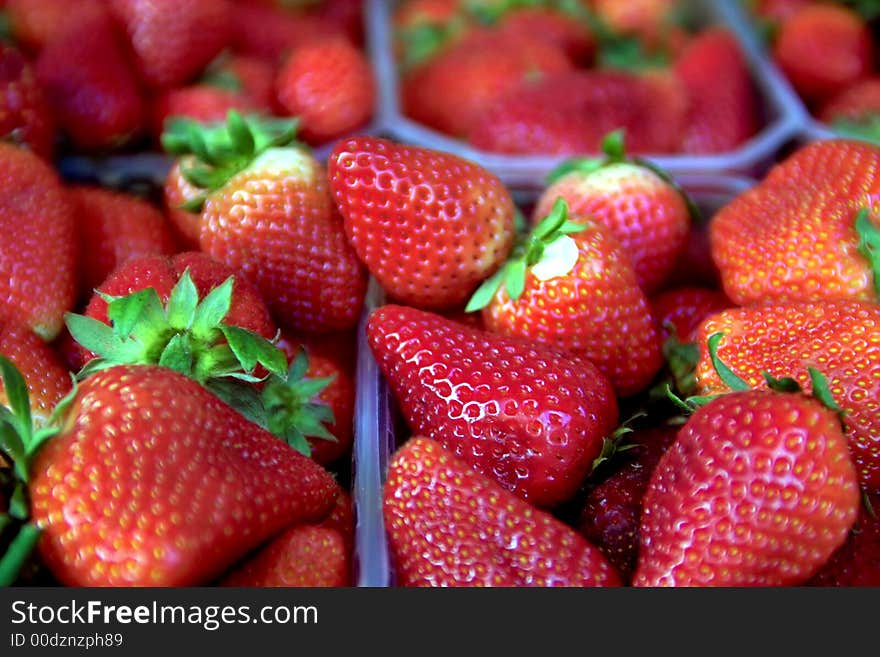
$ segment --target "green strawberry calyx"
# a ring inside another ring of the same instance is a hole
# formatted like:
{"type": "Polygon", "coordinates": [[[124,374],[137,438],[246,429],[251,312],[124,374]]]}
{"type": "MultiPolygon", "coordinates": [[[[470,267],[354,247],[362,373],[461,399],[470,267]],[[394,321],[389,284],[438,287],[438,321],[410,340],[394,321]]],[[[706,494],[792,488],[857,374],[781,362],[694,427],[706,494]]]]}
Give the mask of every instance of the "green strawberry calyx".
{"type": "MultiPolygon", "coordinates": [[[[752,389],[748,382],[735,373],[718,355],[718,345],[724,337],[723,333],[717,332],[708,337],[707,346],[712,365],[724,384],[733,392],[747,391],[752,389]]],[[[835,400],[826,377],[819,369],[809,366],[807,370],[811,385],[811,396],[837,414],[843,427],[843,418],[846,412],[835,400]]],[[[769,389],[778,392],[801,394],[807,394],[799,382],[789,376],[777,378],[765,371],[762,375],[769,389]]],[[[667,396],[680,408],[688,414],[726,393],[703,396],[691,396],[682,400],[667,386],[667,396]]]]}
{"type": "Polygon", "coordinates": [[[525,290],[526,275],[529,271],[537,279],[543,281],[564,276],[571,272],[578,260],[579,250],[571,235],[589,229],[587,224],[573,222],[568,219],[568,203],[560,196],[555,202],[549,214],[523,239],[518,242],[510,259],[494,274],[478,287],[466,307],[465,312],[473,312],[487,307],[503,285],[512,301],[518,300],[525,290]]]}
{"type": "Polygon", "coordinates": [[[97,356],[85,364],[77,376],[80,380],[97,371],[120,364],[150,364],[168,367],[205,385],[212,380],[229,377],[251,383],[263,380],[254,373],[259,364],[270,374],[283,375],[286,370],[286,359],[283,352],[267,339],[249,330],[223,322],[231,308],[234,280],[232,276],[201,298],[187,268],[172,290],[164,307],[155,289],[150,287],[122,296],[115,297],[98,292],[108,302],[107,313],[110,324],[87,316],[69,313],[64,318],[73,339],[97,356]]]}
{"type": "Polygon", "coordinates": [[[36,426],[31,411],[30,398],[25,380],[14,364],[4,356],[0,356],[0,373],[8,405],[0,407],[0,488],[8,500],[8,509],[0,509],[0,543],[7,545],[5,553],[0,554],[0,586],[9,586],[14,583],[40,537],[41,531],[30,519],[30,506],[27,489],[33,463],[39,451],[47,442],[61,431],[61,421],[78,391],[75,380],[71,391],[56,406],[47,422],[41,426],[36,426]],[[8,460],[12,467],[3,467],[4,459],[8,460]]]}
{"type": "Polygon", "coordinates": [[[855,220],[855,228],[859,238],[858,250],[861,254],[868,259],[872,272],[875,291],[880,295],[880,228],[871,219],[870,209],[862,208],[857,214],[855,220]]]}
{"type": "Polygon", "coordinates": [[[232,178],[245,169],[260,155],[270,149],[295,145],[302,147],[295,139],[299,121],[294,118],[269,118],[256,115],[243,116],[235,110],[229,110],[225,122],[204,123],[188,118],[177,117],[170,119],[161,138],[162,148],[169,154],[179,157],[193,155],[194,159],[181,160],[181,173],[188,183],[206,192],[188,201],[183,208],[193,212],[200,211],[208,193],[221,188],[232,178]]]}

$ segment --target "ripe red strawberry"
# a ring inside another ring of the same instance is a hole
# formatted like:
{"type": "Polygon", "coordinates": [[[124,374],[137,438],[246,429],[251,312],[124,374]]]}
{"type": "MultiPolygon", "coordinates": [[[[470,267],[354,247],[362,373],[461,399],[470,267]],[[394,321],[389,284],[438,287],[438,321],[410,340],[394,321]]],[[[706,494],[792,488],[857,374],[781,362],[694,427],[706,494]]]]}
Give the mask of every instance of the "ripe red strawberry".
{"type": "Polygon", "coordinates": [[[383,511],[393,566],[400,586],[485,586],[489,587],[538,586],[620,586],[619,576],[598,550],[561,521],[514,496],[491,479],[471,469],[468,464],[433,440],[415,436],[398,450],[390,464],[383,495],[383,511]]]}
{"type": "MultiPolygon", "coordinates": [[[[28,328],[15,322],[3,321],[0,324],[0,353],[11,361],[24,377],[31,402],[31,408],[35,422],[39,425],[44,424],[55,407],[70,390],[72,383],[68,370],[56,352],[43,339],[28,328]]],[[[10,406],[9,399],[1,383],[0,386],[0,405],[10,406]]]]}
{"type": "Polygon", "coordinates": [[[806,395],[762,390],[729,393],[713,400],[692,415],[655,468],[643,500],[638,563],[633,579],[634,586],[792,586],[806,583],[844,541],[856,518],[860,495],[855,472],[837,414],[806,395]]]}
{"type": "Polygon", "coordinates": [[[94,290],[116,269],[129,259],[152,255],[170,255],[176,251],[176,246],[169,226],[161,211],[146,200],[124,193],[93,186],[73,186],[68,192],[76,209],[76,227],[80,252],[89,256],[79,258],[79,298],[88,301],[94,290]]]}
{"type": "Polygon", "coordinates": [[[183,156],[174,160],[168,172],[163,189],[163,209],[176,237],[177,242],[192,250],[197,250],[199,245],[199,236],[201,224],[201,214],[198,209],[203,203],[203,190],[190,183],[183,174],[183,169],[190,168],[196,163],[195,156],[183,156]],[[196,208],[190,211],[189,207],[196,208]]]}
{"type": "Polygon", "coordinates": [[[703,321],[713,314],[734,306],[722,291],[712,288],[693,286],[682,286],[667,289],[650,298],[653,317],[664,340],[674,335],[681,341],[692,341],[696,339],[696,333],[703,321]]]}
{"type": "Polygon", "coordinates": [[[281,113],[299,118],[299,135],[309,144],[321,144],[365,126],[373,115],[376,93],[372,69],[365,54],[342,36],[331,39],[316,39],[305,43],[292,50],[279,70],[275,83],[278,103],[281,113]]]}
{"type": "Polygon", "coordinates": [[[366,329],[370,346],[412,432],[437,440],[482,473],[497,480],[502,487],[540,507],[550,508],[573,497],[617,421],[617,402],[608,380],[587,360],[534,343],[483,332],[434,314],[403,306],[385,305],[370,316],[366,329]]]}
{"type": "Polygon", "coordinates": [[[842,135],[864,138],[877,143],[880,139],[877,126],[880,122],[880,76],[872,76],[858,81],[834,96],[820,107],[818,118],[842,135]]]}
{"type": "Polygon", "coordinates": [[[343,222],[330,195],[326,170],[305,147],[293,143],[291,122],[263,122],[231,113],[226,125],[214,127],[182,122],[178,134],[167,134],[163,142],[177,156],[197,154],[200,159],[185,172],[192,183],[206,190],[199,230],[199,248],[253,280],[278,323],[295,332],[322,333],[347,330],[357,325],[366,290],[367,272],[346,238],[343,222]],[[206,149],[192,141],[193,130],[200,135],[206,149]]]}
{"type": "Polygon", "coordinates": [[[661,426],[639,430],[626,436],[624,441],[632,447],[616,458],[620,461],[610,464],[613,470],[599,482],[589,485],[579,518],[577,528],[584,537],[599,549],[620,574],[625,583],[629,581],[636,565],[639,545],[639,527],[642,509],[642,498],[659,459],[676,437],[678,428],[661,426]]]}
{"type": "Polygon", "coordinates": [[[356,528],[356,520],[351,495],[343,486],[337,485],[337,492],[336,503],[328,515],[319,522],[317,526],[333,530],[339,533],[343,538],[347,554],[352,554],[354,549],[356,528]]]}
{"type": "Polygon", "coordinates": [[[514,204],[509,192],[498,177],[478,165],[453,155],[431,149],[399,144],[376,137],[357,137],[337,143],[331,154],[328,166],[331,191],[343,218],[346,235],[360,258],[390,297],[400,302],[428,309],[446,309],[463,304],[481,281],[494,272],[508,255],[514,239],[514,204]]]}
{"type": "Polygon", "coordinates": [[[222,586],[243,587],[346,587],[351,585],[350,560],[341,534],[333,529],[305,524],[292,526],[238,566],[220,581],[222,586]]]}
{"type": "MultiPolygon", "coordinates": [[[[284,352],[289,362],[293,363],[298,356],[301,349],[306,352],[308,367],[303,376],[313,380],[327,380],[327,385],[313,398],[328,408],[332,412],[333,422],[328,423],[327,429],[334,439],[309,438],[310,456],[320,464],[328,466],[351,454],[353,439],[355,384],[353,376],[340,360],[323,355],[311,347],[310,341],[302,341],[293,336],[282,334],[276,342],[276,346],[284,352]]],[[[297,403],[303,403],[309,400],[298,400],[297,403]]]]}
{"type": "Polygon", "coordinates": [[[34,68],[16,48],[0,43],[0,138],[28,148],[47,160],[52,159],[56,134],[54,120],[43,93],[36,78],[34,68]]]}
{"type": "Polygon", "coordinates": [[[76,147],[82,150],[110,150],[118,148],[134,140],[145,127],[146,108],[131,65],[110,18],[98,22],[83,24],[65,31],[59,38],[52,41],[41,51],[36,63],[37,76],[60,129],[68,136],[76,147]]]}
{"type": "Polygon", "coordinates": [[[676,0],[630,0],[623,2],[616,0],[589,0],[598,18],[617,34],[635,36],[650,49],[660,48],[667,39],[671,26],[671,16],[676,8],[676,0]]]}
{"type": "Polygon", "coordinates": [[[251,105],[266,113],[271,113],[275,105],[274,81],[276,73],[275,68],[263,59],[253,56],[233,54],[226,52],[214,61],[205,72],[200,81],[204,82],[239,92],[248,99],[251,105]]]}
{"type": "Polygon", "coordinates": [[[122,366],[100,371],[81,383],[62,424],[64,430],[44,446],[33,465],[30,484],[32,520],[43,530],[40,547],[42,557],[57,579],[65,585],[133,585],[178,586],[205,584],[284,527],[322,517],[334,504],[336,483],[324,469],[247,420],[195,382],[162,366],[122,366]]]}
{"type": "Polygon", "coordinates": [[[104,2],[93,0],[6,0],[5,5],[5,12],[8,18],[11,33],[17,43],[31,53],[37,53],[50,43],[61,37],[65,31],[83,24],[104,20],[108,16],[104,2]]]}
{"type": "Polygon", "coordinates": [[[186,118],[205,123],[224,121],[230,110],[236,110],[244,114],[258,111],[248,97],[237,91],[205,83],[195,83],[190,85],[169,88],[157,93],[153,100],[151,126],[151,133],[158,142],[171,119],[178,118],[186,118]]]}
{"type": "Polygon", "coordinates": [[[391,14],[394,55],[401,69],[406,71],[434,56],[437,52],[465,34],[469,28],[473,27],[473,20],[471,15],[463,11],[459,0],[411,0],[407,2],[395,4],[391,14]]]}
{"type": "Polygon", "coordinates": [[[74,306],[76,291],[76,258],[74,212],[56,173],[43,159],[28,151],[0,141],[0,235],[15,236],[15,245],[0,250],[0,315],[13,319],[29,327],[46,340],[51,340],[58,335],[63,325],[63,314],[74,306]]]}
{"type": "Polygon", "coordinates": [[[578,66],[586,67],[591,64],[596,50],[596,42],[588,27],[575,17],[550,5],[518,6],[512,3],[512,7],[502,15],[495,26],[498,31],[527,38],[538,36],[557,46],[578,66]]]}
{"type": "Polygon", "coordinates": [[[155,89],[181,85],[194,79],[230,42],[232,32],[233,6],[229,0],[182,0],[172,3],[157,3],[150,0],[112,0],[109,4],[114,15],[127,35],[135,55],[135,62],[142,80],[155,89]]]}
{"type": "Polygon", "coordinates": [[[707,340],[716,333],[724,334],[717,344],[717,356],[752,388],[766,386],[763,371],[777,378],[792,377],[806,389],[813,389],[808,368],[815,367],[826,376],[832,396],[846,412],[843,419],[860,482],[871,490],[880,490],[880,370],[880,305],[871,301],[833,301],[770,303],[723,311],[706,319],[699,329],[700,358],[696,372],[698,394],[718,394],[732,389],[721,378],[713,365],[707,340]]]}
{"type": "Polygon", "coordinates": [[[866,22],[853,9],[829,3],[812,3],[799,10],[787,20],[780,24],[773,48],[773,58],[798,93],[811,102],[824,100],[869,74],[872,69],[874,42],[866,22]]]}
{"type": "Polygon", "coordinates": [[[674,62],[674,70],[686,89],[689,106],[681,147],[681,152],[697,154],[721,153],[737,149],[759,130],[758,97],[746,59],[735,36],[724,26],[704,30],[691,40],[674,62]]]}
{"type": "Polygon", "coordinates": [[[473,30],[433,58],[408,72],[402,80],[402,104],[406,115],[433,128],[457,137],[469,135],[478,116],[499,96],[541,76],[572,70],[573,64],[559,47],[535,36],[529,38],[487,30],[473,30]]]}
{"type": "Polygon", "coordinates": [[[578,215],[569,216],[565,199],[558,198],[550,214],[539,223],[506,264],[480,287],[472,298],[467,311],[483,309],[483,320],[488,330],[510,336],[516,336],[582,355],[591,361],[610,380],[619,396],[628,397],[644,390],[659,370],[662,363],[659,338],[646,296],[639,286],[632,262],[609,228],[578,215]]]}
{"type": "Polygon", "coordinates": [[[738,305],[771,300],[850,298],[873,300],[878,298],[870,248],[879,225],[873,215],[860,212],[877,204],[880,192],[880,147],[863,142],[836,139],[820,141],[802,147],[772,169],[760,184],[742,194],[722,208],[711,221],[709,231],[712,258],[718,267],[725,293],[738,305]]]}
{"type": "Polygon", "coordinates": [[[775,23],[780,23],[789,19],[802,8],[812,3],[815,0],[753,0],[751,3],[751,9],[757,16],[775,23]]]}
{"type": "Polygon", "coordinates": [[[537,222],[550,213],[557,198],[562,198],[567,202],[572,216],[590,218],[610,229],[632,261],[640,287],[649,294],[658,289],[666,280],[684,249],[691,223],[691,211],[685,192],[665,173],[646,163],[628,158],[624,150],[622,133],[614,132],[603,140],[604,159],[579,159],[566,161],[551,176],[550,183],[541,194],[532,213],[533,221],[537,222]]]}
{"type": "Polygon", "coordinates": [[[875,587],[880,586],[880,523],[877,512],[880,507],[880,493],[866,495],[867,504],[860,505],[858,518],[845,543],[835,551],[821,569],[807,584],[812,586],[861,587],[868,586],[875,587]]]}
{"type": "Polygon", "coordinates": [[[485,151],[512,154],[553,154],[574,155],[600,152],[602,139],[609,131],[625,129],[629,149],[636,153],[669,153],[678,149],[687,109],[687,97],[679,80],[667,72],[635,73],[605,70],[578,70],[551,74],[524,82],[495,97],[476,115],[466,136],[473,145],[485,151]]]}

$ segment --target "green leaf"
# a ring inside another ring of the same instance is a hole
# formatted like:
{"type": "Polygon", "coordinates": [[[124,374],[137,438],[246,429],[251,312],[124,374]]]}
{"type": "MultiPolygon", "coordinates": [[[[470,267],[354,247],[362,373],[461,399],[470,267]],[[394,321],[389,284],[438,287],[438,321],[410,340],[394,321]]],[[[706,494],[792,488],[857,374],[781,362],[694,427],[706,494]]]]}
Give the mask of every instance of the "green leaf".
{"type": "Polygon", "coordinates": [[[71,389],[56,405],[53,409],[47,422],[47,426],[57,426],[66,415],[78,392],[78,385],[76,376],[71,375],[72,381],[72,385],[71,389]]]}
{"type": "Polygon", "coordinates": [[[220,325],[220,329],[226,338],[230,348],[245,372],[251,373],[259,363],[268,371],[282,377],[287,371],[287,360],[283,351],[261,336],[256,333],[240,327],[228,325],[220,325]]]}
{"type": "Polygon", "coordinates": [[[301,380],[307,373],[309,365],[309,361],[307,353],[305,349],[301,347],[292,361],[288,370],[287,379],[288,385],[294,382],[301,380]]]}
{"type": "Polygon", "coordinates": [[[762,374],[770,389],[778,392],[793,393],[803,392],[802,388],[798,382],[791,377],[776,378],[767,372],[763,372],[762,374]]]}
{"type": "Polygon", "coordinates": [[[566,200],[561,196],[556,198],[550,211],[546,217],[540,221],[533,231],[531,237],[531,241],[543,241],[551,236],[559,230],[566,222],[568,213],[568,205],[566,200]]]}
{"type": "Polygon", "coordinates": [[[255,148],[255,143],[254,136],[248,124],[240,114],[233,110],[229,111],[227,121],[227,128],[236,152],[249,155],[253,155],[255,148]]]}
{"type": "Polygon", "coordinates": [[[294,426],[290,426],[282,437],[283,437],[287,444],[306,456],[311,456],[311,447],[308,441],[302,432],[294,426]]]}
{"type": "Polygon", "coordinates": [[[607,156],[609,162],[621,162],[627,159],[625,144],[625,130],[621,128],[611,131],[604,136],[601,143],[602,152],[607,156]]]}
{"type": "Polygon", "coordinates": [[[166,315],[169,326],[177,331],[188,330],[192,325],[198,303],[198,291],[187,268],[172,290],[166,306],[166,315]]]}
{"type": "Polygon", "coordinates": [[[137,362],[143,351],[143,345],[129,339],[124,339],[117,335],[113,327],[93,318],[68,312],[65,316],[65,322],[72,337],[81,345],[111,364],[137,362]]]}
{"type": "Polygon", "coordinates": [[[482,309],[489,305],[505,279],[508,267],[506,264],[483,282],[477,289],[469,301],[465,309],[467,313],[474,312],[482,309]]]}
{"type": "Polygon", "coordinates": [[[518,300],[524,292],[527,266],[525,260],[512,260],[509,264],[505,278],[505,285],[509,298],[514,301],[518,300]]]}
{"type": "Polygon", "coordinates": [[[27,457],[31,463],[39,451],[49,440],[57,435],[61,432],[61,426],[48,426],[40,429],[36,432],[30,444],[27,449],[27,457]]]}
{"type": "Polygon", "coordinates": [[[118,298],[108,304],[107,312],[108,318],[112,323],[114,330],[119,336],[124,337],[132,335],[136,325],[143,321],[150,321],[161,317],[164,325],[164,313],[161,309],[162,305],[155,288],[149,287],[118,298]]]}
{"type": "Polygon", "coordinates": [[[855,226],[859,239],[858,249],[861,254],[867,258],[870,264],[873,276],[874,288],[877,293],[880,293],[880,229],[871,220],[869,209],[863,208],[858,213],[855,220],[855,226]]]}
{"type": "Polygon", "coordinates": [[[9,406],[17,423],[16,429],[25,443],[29,441],[33,425],[31,413],[29,396],[26,381],[17,368],[7,357],[0,355],[0,372],[9,406]]]}
{"type": "Polygon", "coordinates": [[[229,379],[213,379],[205,383],[205,387],[215,395],[250,421],[264,429],[268,428],[267,414],[259,391],[251,384],[229,379]]]}
{"type": "Polygon", "coordinates": [[[335,374],[327,377],[308,379],[303,379],[287,383],[288,387],[298,395],[302,400],[310,400],[314,398],[322,392],[337,378],[335,374]]]}
{"type": "Polygon", "coordinates": [[[26,520],[30,513],[25,484],[28,480],[25,478],[20,478],[9,501],[9,512],[12,517],[21,520],[26,520]]]}
{"type": "Polygon", "coordinates": [[[26,447],[20,435],[14,426],[4,422],[0,424],[0,448],[9,458],[12,462],[18,476],[24,475],[27,478],[26,457],[26,447]]]}
{"type": "Polygon", "coordinates": [[[228,313],[231,305],[234,277],[230,276],[225,282],[211,290],[197,306],[192,324],[192,332],[197,339],[209,340],[228,313]]]}
{"type": "Polygon", "coordinates": [[[557,182],[566,175],[576,172],[582,175],[588,175],[602,168],[605,164],[604,158],[571,158],[566,160],[552,170],[546,177],[546,185],[549,186],[557,182]]]}
{"type": "Polygon", "coordinates": [[[827,380],[823,373],[814,367],[808,367],[808,371],[811,381],[812,395],[830,409],[842,416],[846,412],[835,400],[831,391],[827,380]]]}
{"type": "Polygon", "coordinates": [[[723,382],[733,391],[743,391],[751,389],[747,382],[734,373],[717,355],[718,344],[724,337],[724,333],[716,333],[709,337],[707,343],[711,361],[716,371],[723,382]]]}
{"type": "Polygon", "coordinates": [[[36,525],[29,523],[22,526],[15,538],[11,542],[5,554],[0,559],[0,587],[12,586],[16,581],[22,568],[32,553],[41,535],[41,531],[36,525]]]}
{"type": "Polygon", "coordinates": [[[173,336],[168,342],[159,359],[159,365],[173,370],[188,377],[192,377],[193,372],[194,358],[192,345],[189,336],[184,333],[180,333],[173,336]]]}

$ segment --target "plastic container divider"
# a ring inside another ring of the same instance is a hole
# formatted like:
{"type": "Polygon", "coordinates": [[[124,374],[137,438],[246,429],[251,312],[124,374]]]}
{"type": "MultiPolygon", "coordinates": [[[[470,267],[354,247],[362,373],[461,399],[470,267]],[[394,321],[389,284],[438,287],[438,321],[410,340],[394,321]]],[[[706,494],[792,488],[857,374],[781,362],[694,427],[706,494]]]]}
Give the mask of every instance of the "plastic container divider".
{"type": "MultiPolygon", "coordinates": [[[[371,279],[367,295],[359,339],[357,381],[354,482],[353,488],[357,519],[356,536],[356,558],[358,565],[355,584],[360,587],[395,587],[395,578],[390,558],[382,513],[382,491],[389,463],[397,447],[404,438],[396,432],[397,422],[396,402],[380,371],[367,342],[364,326],[370,312],[385,302],[384,293],[375,279],[371,279]]],[[[677,181],[692,198],[707,220],[721,207],[757,183],[754,179],[737,175],[683,174],[675,177],[677,181]]],[[[518,203],[535,200],[536,188],[523,190],[511,190],[518,203]]]]}
{"type": "MultiPolygon", "coordinates": [[[[762,130],[735,150],[714,155],[650,154],[643,156],[672,173],[700,172],[731,173],[757,177],[771,164],[775,155],[797,132],[803,124],[803,111],[786,90],[778,73],[768,64],[760,46],[754,39],[743,39],[743,17],[731,1],[693,0],[693,4],[710,23],[730,26],[733,33],[739,40],[760,96],[766,123],[762,130]]],[[[450,152],[478,163],[494,172],[510,186],[528,185],[542,179],[566,157],[541,155],[510,156],[481,151],[460,140],[441,133],[406,117],[400,107],[397,69],[393,49],[392,17],[395,0],[368,0],[367,11],[374,70],[378,77],[380,98],[378,106],[380,125],[396,140],[450,152]]]]}

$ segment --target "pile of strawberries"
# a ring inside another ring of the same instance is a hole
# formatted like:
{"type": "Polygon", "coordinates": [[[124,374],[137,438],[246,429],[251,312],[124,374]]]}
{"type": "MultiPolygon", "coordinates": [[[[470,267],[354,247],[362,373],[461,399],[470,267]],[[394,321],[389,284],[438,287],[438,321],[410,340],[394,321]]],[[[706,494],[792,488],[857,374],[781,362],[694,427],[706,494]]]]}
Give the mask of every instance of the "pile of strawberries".
{"type": "Polygon", "coordinates": [[[331,0],[303,3],[301,8],[285,9],[270,0],[188,0],[178,3],[131,0],[7,0],[2,9],[11,42],[0,44],[0,134],[9,134],[47,158],[70,153],[102,154],[156,149],[167,119],[178,115],[205,120],[224,119],[228,110],[299,118],[299,138],[312,145],[321,144],[369,124],[375,102],[374,79],[363,45],[361,2],[357,0],[331,0]]]}
{"type": "Polygon", "coordinates": [[[842,135],[877,141],[880,111],[880,73],[878,69],[877,28],[878,9],[876,3],[847,0],[757,0],[752,3],[752,11],[763,27],[770,55],[814,117],[842,135]]]}
{"type": "Polygon", "coordinates": [[[392,28],[400,82],[400,104],[405,115],[431,128],[467,142],[485,152],[519,155],[533,154],[566,155],[598,152],[602,136],[613,129],[626,128],[630,150],[636,153],[667,154],[712,154],[733,151],[756,133],[762,124],[760,102],[745,58],[734,35],[723,25],[704,25],[687,14],[689,3],[673,0],[626,2],[595,0],[403,0],[395,4],[392,28]]]}

